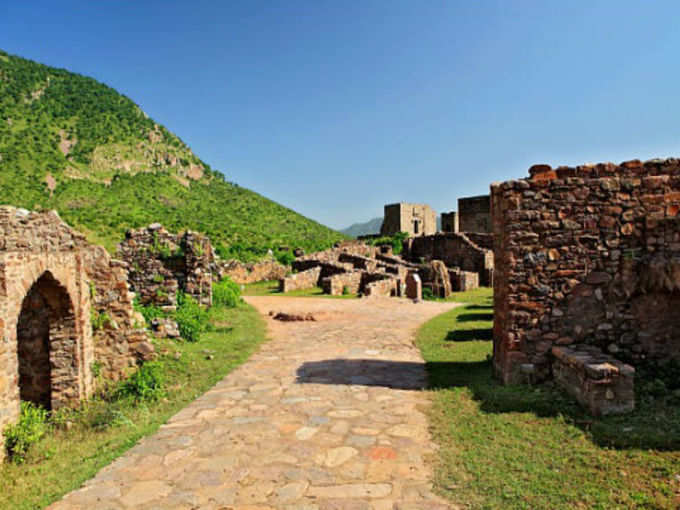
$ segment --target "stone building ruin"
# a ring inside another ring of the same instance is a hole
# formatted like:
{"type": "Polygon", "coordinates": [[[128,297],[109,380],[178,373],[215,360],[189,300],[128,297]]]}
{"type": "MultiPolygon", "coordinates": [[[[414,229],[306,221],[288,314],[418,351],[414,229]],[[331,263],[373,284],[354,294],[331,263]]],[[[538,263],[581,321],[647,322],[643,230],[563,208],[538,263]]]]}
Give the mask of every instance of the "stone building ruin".
{"type": "MultiPolygon", "coordinates": [[[[56,212],[38,213],[3,205],[0,209],[0,359],[0,430],[18,419],[21,400],[30,401],[50,409],[71,405],[90,395],[93,389],[93,366],[96,361],[104,377],[118,380],[134,365],[140,348],[146,341],[144,329],[137,329],[127,279],[125,264],[111,259],[103,248],[89,244],[83,235],[73,230],[60,219],[56,212]],[[97,317],[98,328],[93,331],[92,317],[97,317]]],[[[0,457],[4,454],[0,435],[0,457]]]]}
{"type": "Polygon", "coordinates": [[[469,232],[476,233],[490,233],[492,230],[491,226],[490,211],[491,208],[489,195],[482,195],[478,196],[468,197],[458,199],[458,205],[459,231],[467,233],[469,232]]]}
{"type": "Polygon", "coordinates": [[[433,235],[437,230],[437,220],[435,212],[430,206],[423,204],[402,203],[389,204],[384,206],[384,218],[380,233],[383,237],[396,234],[400,232],[405,232],[412,236],[433,235]]]}
{"type": "Polygon", "coordinates": [[[441,213],[441,232],[459,232],[459,220],[458,213],[454,211],[449,212],[445,212],[441,213]]]}
{"type": "Polygon", "coordinates": [[[494,369],[498,377],[506,383],[554,379],[596,415],[632,410],[634,405],[633,382],[636,366],[680,358],[680,215],[680,159],[642,161],[634,160],[619,164],[607,163],[553,169],[545,164],[532,167],[528,178],[492,185],[492,216],[495,238],[494,369]]]}

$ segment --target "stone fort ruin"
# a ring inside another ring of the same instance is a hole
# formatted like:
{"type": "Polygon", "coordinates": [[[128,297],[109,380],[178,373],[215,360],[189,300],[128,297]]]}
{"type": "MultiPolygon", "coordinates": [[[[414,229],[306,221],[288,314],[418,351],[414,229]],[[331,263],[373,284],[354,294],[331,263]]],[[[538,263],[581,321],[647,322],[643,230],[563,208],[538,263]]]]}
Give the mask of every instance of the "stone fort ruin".
{"type": "MultiPolygon", "coordinates": [[[[83,235],[73,230],[60,219],[56,212],[38,213],[3,205],[0,209],[0,337],[0,429],[18,419],[21,400],[30,401],[50,409],[71,405],[90,395],[93,389],[93,366],[96,361],[104,376],[114,380],[123,377],[136,360],[147,337],[143,329],[137,329],[127,279],[127,270],[124,263],[112,259],[102,247],[89,244],[83,235]],[[98,328],[93,331],[92,317],[97,318],[98,328]]],[[[0,435],[0,457],[4,454],[0,435]]]]}
{"type": "Polygon", "coordinates": [[[607,163],[553,169],[545,164],[532,167],[528,178],[492,185],[492,218],[495,237],[494,350],[494,370],[505,383],[554,379],[595,415],[629,411],[634,407],[633,380],[636,366],[647,363],[663,363],[670,359],[680,359],[680,218],[680,159],[641,161],[635,160],[617,164],[607,163]]]}
{"type": "Polygon", "coordinates": [[[405,232],[412,236],[433,235],[437,230],[437,220],[435,212],[430,206],[423,204],[402,203],[389,204],[384,206],[384,217],[381,229],[380,234],[384,236],[393,235],[401,232],[405,232]]]}

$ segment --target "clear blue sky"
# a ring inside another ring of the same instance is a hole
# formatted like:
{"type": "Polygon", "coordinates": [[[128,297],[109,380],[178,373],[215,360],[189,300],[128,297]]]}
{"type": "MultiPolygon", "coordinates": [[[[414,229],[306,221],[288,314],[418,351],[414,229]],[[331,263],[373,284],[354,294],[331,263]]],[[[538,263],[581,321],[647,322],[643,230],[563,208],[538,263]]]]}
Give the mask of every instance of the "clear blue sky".
{"type": "Polygon", "coordinates": [[[554,165],[680,155],[680,1],[472,1],[397,0],[221,1],[0,1],[0,49],[97,78],[135,100],[148,114],[184,139],[201,158],[232,179],[327,225],[341,227],[382,215],[382,204],[399,201],[426,202],[439,211],[455,209],[457,197],[486,193],[490,182],[525,176],[529,166],[542,161],[554,165]]]}

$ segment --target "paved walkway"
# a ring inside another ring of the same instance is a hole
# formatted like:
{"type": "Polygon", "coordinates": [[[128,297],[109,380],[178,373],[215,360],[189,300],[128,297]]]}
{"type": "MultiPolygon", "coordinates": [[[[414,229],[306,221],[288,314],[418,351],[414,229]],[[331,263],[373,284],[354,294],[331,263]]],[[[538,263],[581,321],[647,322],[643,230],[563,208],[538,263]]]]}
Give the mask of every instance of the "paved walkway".
{"type": "Polygon", "coordinates": [[[423,409],[429,402],[422,391],[427,377],[418,350],[412,345],[414,331],[422,322],[451,308],[451,304],[427,302],[415,304],[405,300],[382,298],[355,300],[270,297],[250,297],[246,299],[266,317],[270,311],[314,313],[316,322],[280,322],[267,318],[271,339],[248,361],[175,416],[154,435],[143,440],[122,457],[100,471],[96,477],[49,508],[62,510],[87,509],[213,509],[264,510],[268,509],[331,510],[436,510],[450,508],[430,492],[431,471],[424,460],[433,450],[423,409]]]}

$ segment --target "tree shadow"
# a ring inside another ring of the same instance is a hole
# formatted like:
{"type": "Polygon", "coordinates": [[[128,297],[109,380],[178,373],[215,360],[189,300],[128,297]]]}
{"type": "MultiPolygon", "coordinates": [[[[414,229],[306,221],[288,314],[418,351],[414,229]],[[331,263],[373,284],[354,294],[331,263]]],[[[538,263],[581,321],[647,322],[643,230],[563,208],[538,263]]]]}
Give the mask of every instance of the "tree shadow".
{"type": "Polygon", "coordinates": [[[458,329],[449,331],[445,338],[446,341],[459,342],[463,342],[479,340],[492,340],[492,331],[488,328],[475,328],[473,329],[458,329]]]}
{"type": "Polygon", "coordinates": [[[462,322],[485,321],[493,321],[493,312],[487,313],[464,313],[457,316],[456,319],[457,322],[462,322]]]}
{"type": "Polygon", "coordinates": [[[415,391],[429,389],[440,390],[468,387],[474,400],[479,401],[480,412],[493,414],[508,413],[530,413],[541,418],[559,418],[587,432],[594,444],[619,449],[631,449],[636,448],[680,451],[680,426],[671,430],[660,430],[653,416],[648,416],[649,409],[641,408],[632,415],[608,417],[593,417],[558,388],[546,383],[540,386],[520,385],[502,385],[493,377],[491,361],[453,362],[413,362],[367,359],[331,359],[305,362],[298,368],[296,384],[322,384],[376,386],[415,391]],[[636,430],[636,434],[622,434],[622,427],[631,424],[636,430]]]}

